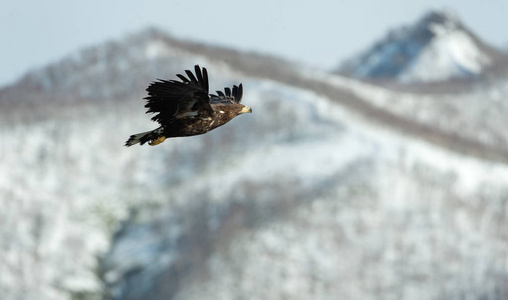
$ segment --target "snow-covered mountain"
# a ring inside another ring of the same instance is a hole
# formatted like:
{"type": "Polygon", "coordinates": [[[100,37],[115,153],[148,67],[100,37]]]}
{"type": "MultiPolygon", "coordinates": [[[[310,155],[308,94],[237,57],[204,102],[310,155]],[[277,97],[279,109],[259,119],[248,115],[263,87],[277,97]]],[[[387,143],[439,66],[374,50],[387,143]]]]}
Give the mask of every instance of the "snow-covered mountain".
{"type": "Polygon", "coordinates": [[[385,37],[361,54],[346,61],[337,72],[359,78],[370,79],[394,79],[401,82],[426,82],[441,81],[456,78],[468,78],[476,76],[490,68],[501,54],[481,41],[478,37],[463,25],[456,15],[449,11],[433,11],[428,13],[420,20],[413,25],[403,27],[393,30],[385,37]]]}
{"type": "Polygon", "coordinates": [[[472,92],[449,95],[427,95],[396,92],[350,79],[296,66],[279,59],[174,39],[160,30],[153,29],[89,48],[26,75],[18,83],[0,90],[0,139],[0,247],[0,294],[2,299],[319,299],[455,299],[470,298],[505,299],[508,295],[507,285],[508,229],[506,215],[508,207],[508,133],[497,129],[508,127],[508,81],[504,77],[474,86],[472,92]],[[203,136],[168,140],[158,147],[123,147],[126,138],[132,133],[155,128],[144,111],[142,99],[146,85],[155,78],[171,78],[198,63],[208,68],[212,88],[244,83],[244,102],[253,108],[253,115],[239,117],[226,125],[203,136]]]}

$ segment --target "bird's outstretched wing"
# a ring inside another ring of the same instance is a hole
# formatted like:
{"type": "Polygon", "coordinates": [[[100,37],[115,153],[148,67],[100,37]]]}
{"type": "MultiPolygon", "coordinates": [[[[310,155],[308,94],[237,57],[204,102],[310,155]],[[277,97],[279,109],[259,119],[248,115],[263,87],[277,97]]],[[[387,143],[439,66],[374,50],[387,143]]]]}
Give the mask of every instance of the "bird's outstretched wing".
{"type": "Polygon", "coordinates": [[[208,76],[206,68],[201,69],[197,64],[195,67],[195,75],[189,70],[185,71],[188,78],[178,73],[177,76],[181,81],[173,80],[164,80],[158,79],[158,81],[152,82],[147,89],[148,95],[145,99],[147,100],[145,107],[148,108],[147,113],[156,113],[152,120],[158,122],[162,125],[168,124],[176,119],[193,118],[205,118],[210,117],[213,113],[210,103],[208,80],[208,76]]]}
{"type": "Polygon", "coordinates": [[[239,84],[239,86],[234,85],[232,90],[228,87],[224,87],[224,92],[220,91],[216,91],[217,95],[212,95],[212,100],[215,96],[216,97],[220,99],[219,101],[227,101],[235,103],[240,103],[242,98],[243,92],[243,88],[242,84],[239,84]]]}

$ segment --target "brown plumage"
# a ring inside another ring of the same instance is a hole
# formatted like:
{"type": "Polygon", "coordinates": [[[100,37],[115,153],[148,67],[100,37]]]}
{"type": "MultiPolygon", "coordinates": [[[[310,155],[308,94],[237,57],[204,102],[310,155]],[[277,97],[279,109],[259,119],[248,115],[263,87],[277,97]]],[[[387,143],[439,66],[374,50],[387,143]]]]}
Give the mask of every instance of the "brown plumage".
{"type": "Polygon", "coordinates": [[[147,113],[156,113],[152,120],[158,122],[161,126],[155,130],[131,135],[124,146],[131,146],[138,143],[142,145],[147,142],[152,146],[162,143],[166,138],[199,135],[207,132],[225,124],[240,114],[252,112],[251,108],[240,104],[243,92],[242,84],[233,86],[232,91],[228,86],[223,91],[217,91],[217,95],[209,94],[208,77],[207,70],[195,65],[195,75],[189,70],[185,71],[188,78],[180,74],[175,75],[182,81],[172,80],[159,80],[152,83],[147,89],[148,95],[145,99],[148,101],[144,107],[148,108],[147,113]]]}

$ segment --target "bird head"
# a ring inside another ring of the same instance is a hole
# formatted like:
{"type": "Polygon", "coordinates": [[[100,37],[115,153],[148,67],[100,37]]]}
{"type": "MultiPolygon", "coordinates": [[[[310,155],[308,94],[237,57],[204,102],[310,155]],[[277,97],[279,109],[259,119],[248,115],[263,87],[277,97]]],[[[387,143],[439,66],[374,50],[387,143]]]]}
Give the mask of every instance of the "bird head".
{"type": "Polygon", "coordinates": [[[245,106],[241,105],[243,106],[240,111],[239,114],[248,113],[252,113],[252,110],[249,106],[245,106]]]}

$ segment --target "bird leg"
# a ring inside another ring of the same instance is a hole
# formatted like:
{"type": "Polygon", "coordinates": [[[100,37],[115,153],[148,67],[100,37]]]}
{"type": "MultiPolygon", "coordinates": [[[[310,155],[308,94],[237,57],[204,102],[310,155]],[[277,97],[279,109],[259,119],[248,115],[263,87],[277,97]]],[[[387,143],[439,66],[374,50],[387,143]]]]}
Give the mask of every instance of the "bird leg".
{"type": "Polygon", "coordinates": [[[156,139],[149,142],[150,147],[151,146],[154,146],[159,144],[165,141],[166,137],[165,136],[161,136],[156,139]]]}

